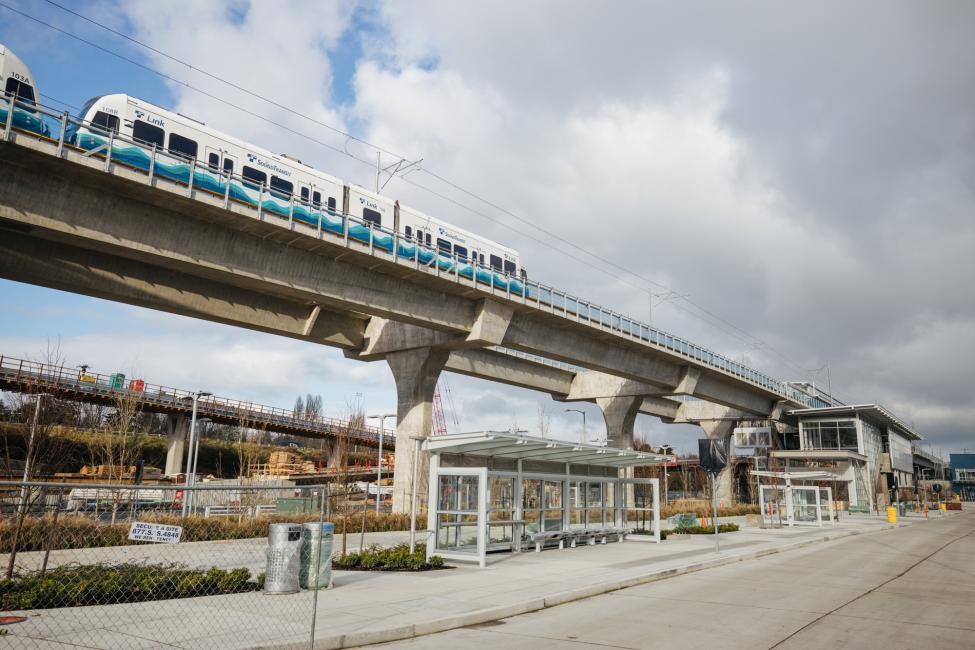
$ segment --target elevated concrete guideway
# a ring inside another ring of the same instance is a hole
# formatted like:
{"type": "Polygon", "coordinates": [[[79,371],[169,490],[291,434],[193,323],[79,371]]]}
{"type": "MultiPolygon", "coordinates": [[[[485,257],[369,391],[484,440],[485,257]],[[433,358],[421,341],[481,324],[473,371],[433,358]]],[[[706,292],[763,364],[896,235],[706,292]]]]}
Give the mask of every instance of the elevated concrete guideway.
{"type": "MultiPolygon", "coordinates": [[[[703,406],[672,405],[666,395],[689,395],[749,417],[773,417],[784,408],[806,407],[818,401],[790,386],[609,311],[572,298],[577,308],[569,310],[567,296],[536,284],[519,294],[432,269],[347,237],[338,238],[218,197],[84,154],[71,147],[13,131],[12,142],[0,143],[0,276],[21,281],[296,338],[344,349],[351,359],[388,360],[399,390],[398,434],[425,436],[430,432],[432,389],[442,369],[549,392],[560,399],[596,401],[603,409],[614,444],[632,442],[632,420],[639,409],[675,422],[703,406]],[[500,352],[495,345],[588,369],[567,376],[555,368],[500,352]]],[[[411,475],[409,454],[397,454],[397,484],[411,475]]],[[[405,485],[394,494],[394,507],[404,505],[405,485]]]]}

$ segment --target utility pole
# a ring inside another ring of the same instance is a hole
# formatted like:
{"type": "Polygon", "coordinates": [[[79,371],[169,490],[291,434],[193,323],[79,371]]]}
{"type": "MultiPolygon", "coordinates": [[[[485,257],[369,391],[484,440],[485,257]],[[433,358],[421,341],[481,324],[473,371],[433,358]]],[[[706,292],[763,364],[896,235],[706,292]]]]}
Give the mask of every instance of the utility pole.
{"type": "Polygon", "coordinates": [[[377,516],[380,512],[380,507],[382,492],[381,486],[382,474],[383,447],[384,439],[384,422],[386,418],[392,417],[396,417],[395,413],[390,414],[379,414],[368,416],[372,418],[379,419],[380,424],[379,431],[378,462],[377,469],[377,486],[376,509],[377,516]]]}

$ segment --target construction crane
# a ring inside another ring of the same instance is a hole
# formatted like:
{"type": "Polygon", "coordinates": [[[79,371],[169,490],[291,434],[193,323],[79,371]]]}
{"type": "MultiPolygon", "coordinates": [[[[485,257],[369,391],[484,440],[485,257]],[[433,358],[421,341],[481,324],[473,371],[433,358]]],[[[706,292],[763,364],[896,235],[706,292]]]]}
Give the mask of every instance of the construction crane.
{"type": "Polygon", "coordinates": [[[452,424],[455,428],[459,427],[459,422],[453,400],[451,389],[445,378],[441,378],[438,382],[436,386],[433,400],[432,435],[447,435],[448,429],[446,415],[441,394],[441,384],[443,384],[443,393],[446,397],[452,424]]]}

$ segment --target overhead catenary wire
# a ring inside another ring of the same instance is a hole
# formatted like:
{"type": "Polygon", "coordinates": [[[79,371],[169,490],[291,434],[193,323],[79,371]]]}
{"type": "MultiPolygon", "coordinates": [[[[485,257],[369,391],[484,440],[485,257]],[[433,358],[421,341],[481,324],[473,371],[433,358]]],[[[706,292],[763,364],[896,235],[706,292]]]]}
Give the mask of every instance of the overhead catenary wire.
{"type": "MultiPolygon", "coordinates": [[[[180,65],[344,137],[392,156],[406,159],[397,153],[278,102],[181,59],[51,0],[44,0],[48,4],[180,65]]],[[[1,6],[21,16],[202,95],[261,120],[276,127],[373,168],[373,161],[362,158],[349,151],[345,146],[340,148],[308,135],[220,97],[161,71],[44,21],[0,1],[1,6]]],[[[537,224],[425,167],[421,167],[419,171],[457,191],[512,218],[581,253],[642,282],[676,294],[675,290],[660,282],[644,276],[574,243],[570,240],[537,224]]],[[[397,176],[398,180],[429,193],[551,249],[640,291],[646,290],[645,286],[638,286],[622,277],[552,245],[552,241],[544,241],[416,181],[397,176]]],[[[706,316],[678,307],[676,303],[670,303],[687,315],[698,319],[712,327],[741,341],[742,337],[731,332],[736,332],[769,351],[793,368],[802,370],[801,366],[763,340],[683,295],[677,294],[678,298],[706,316]]]]}

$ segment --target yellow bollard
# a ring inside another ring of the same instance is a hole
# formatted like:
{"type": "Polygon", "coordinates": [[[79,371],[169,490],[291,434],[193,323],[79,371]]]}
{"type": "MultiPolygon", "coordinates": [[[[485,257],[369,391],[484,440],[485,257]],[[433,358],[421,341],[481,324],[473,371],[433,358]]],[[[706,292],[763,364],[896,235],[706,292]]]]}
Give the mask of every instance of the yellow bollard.
{"type": "Polygon", "coordinates": [[[941,504],[940,502],[940,508],[944,513],[947,510],[946,503],[942,502],[941,504]]]}
{"type": "Polygon", "coordinates": [[[894,524],[897,523],[897,507],[887,507],[887,517],[888,523],[894,524]]]}

